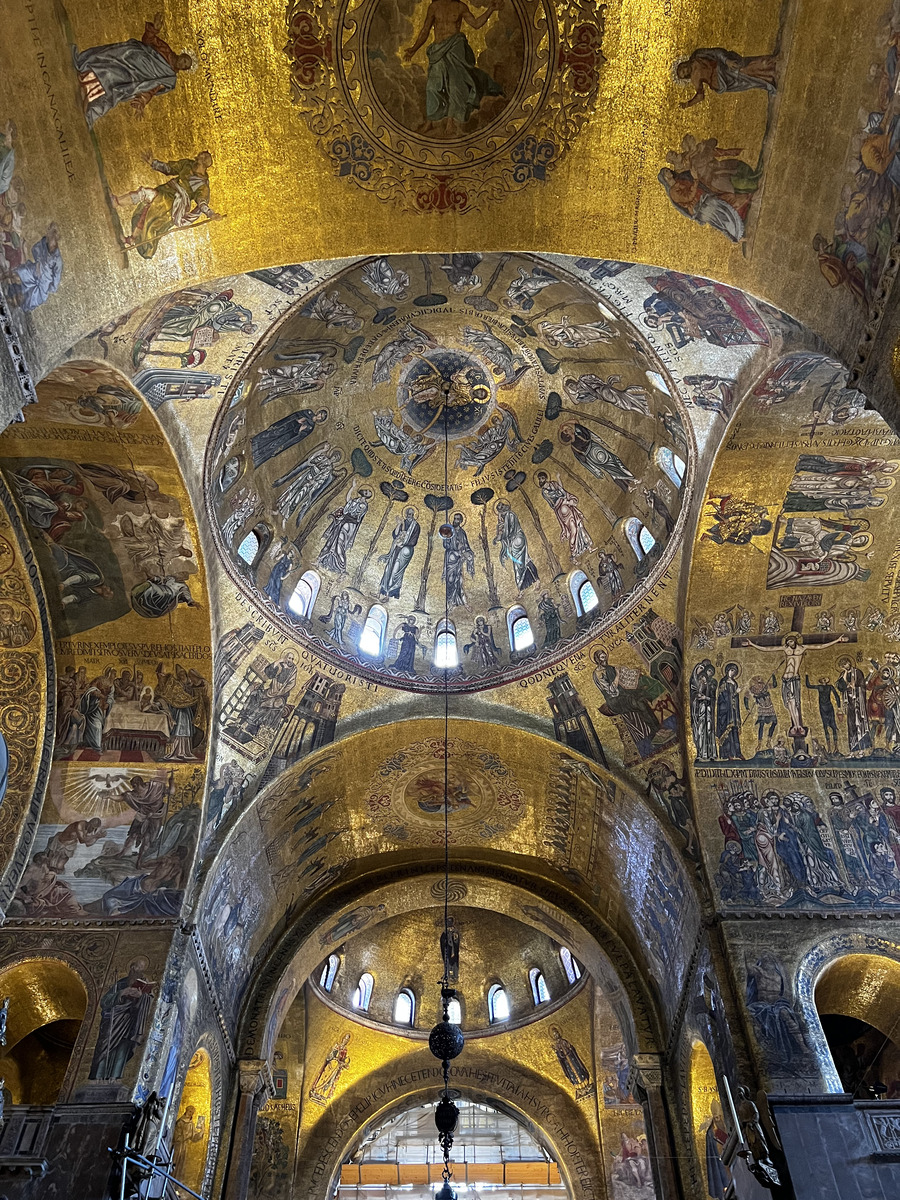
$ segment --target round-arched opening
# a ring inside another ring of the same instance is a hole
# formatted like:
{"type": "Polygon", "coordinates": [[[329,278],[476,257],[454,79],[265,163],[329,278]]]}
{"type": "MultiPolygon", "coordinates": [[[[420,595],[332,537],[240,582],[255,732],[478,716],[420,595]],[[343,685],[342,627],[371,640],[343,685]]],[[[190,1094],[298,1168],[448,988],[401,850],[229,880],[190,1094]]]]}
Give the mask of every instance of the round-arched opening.
{"type": "Polygon", "coordinates": [[[841,958],[826,968],[815,987],[815,1003],[831,1056],[845,1092],[862,1099],[900,1099],[900,963],[881,955],[871,954],[852,954],[841,958]]]}
{"type": "MultiPolygon", "coordinates": [[[[482,1188],[502,1195],[518,1196],[528,1192],[550,1200],[566,1200],[569,1194],[552,1154],[535,1133],[504,1110],[463,1098],[455,1099],[460,1114],[451,1157],[454,1189],[480,1194],[482,1188]]],[[[343,1165],[336,1200],[362,1200],[371,1195],[372,1186],[397,1185],[414,1200],[430,1200],[441,1179],[441,1155],[434,1129],[434,1104],[428,1103],[388,1117],[374,1130],[365,1131],[343,1165]]]]}
{"type": "MultiPolygon", "coordinates": [[[[424,1039],[441,1016],[440,990],[433,981],[440,977],[444,914],[441,908],[430,905],[373,922],[381,914],[357,910],[335,925],[346,938],[309,973],[309,985],[318,998],[347,1017],[424,1039]],[[353,937],[354,923],[367,919],[366,937],[353,937]]],[[[526,1024],[565,1004],[583,985],[581,968],[566,947],[567,960],[548,930],[536,929],[506,913],[455,903],[448,912],[450,934],[447,963],[458,1021],[468,1036],[485,1036],[499,1023],[504,1026],[526,1024]]]]}
{"type": "Polygon", "coordinates": [[[713,1063],[704,1043],[698,1040],[693,1043],[690,1061],[690,1113],[694,1144],[708,1195],[714,1200],[724,1200],[732,1175],[721,1159],[728,1136],[713,1063]]]}
{"type": "Polygon", "coordinates": [[[58,1099],[87,1007],[87,994],[84,984],[76,972],[62,962],[48,959],[29,959],[0,971],[0,996],[9,998],[7,1015],[6,1042],[0,1062],[0,1075],[5,1079],[5,1088],[11,1103],[53,1105],[58,1099]]]}
{"type": "Polygon", "coordinates": [[[206,1170],[212,1115],[212,1073],[210,1057],[206,1049],[198,1048],[192,1057],[186,1074],[172,1135],[172,1172],[178,1180],[196,1192],[201,1192],[206,1170]]]}

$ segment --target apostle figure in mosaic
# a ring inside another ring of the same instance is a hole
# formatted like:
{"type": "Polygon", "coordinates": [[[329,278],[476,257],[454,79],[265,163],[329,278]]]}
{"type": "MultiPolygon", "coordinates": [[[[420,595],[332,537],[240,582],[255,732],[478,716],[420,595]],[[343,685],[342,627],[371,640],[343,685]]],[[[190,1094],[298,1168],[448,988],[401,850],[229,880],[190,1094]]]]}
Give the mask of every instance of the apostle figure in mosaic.
{"type": "Polygon", "coordinates": [[[162,21],[159,15],[146,22],[141,39],[132,38],[122,42],[72,51],[82,93],[85,117],[90,127],[120,104],[128,102],[140,118],[146,107],[155,96],[174,91],[178,74],[190,70],[194,64],[190,54],[175,52],[162,35],[162,21]]]}

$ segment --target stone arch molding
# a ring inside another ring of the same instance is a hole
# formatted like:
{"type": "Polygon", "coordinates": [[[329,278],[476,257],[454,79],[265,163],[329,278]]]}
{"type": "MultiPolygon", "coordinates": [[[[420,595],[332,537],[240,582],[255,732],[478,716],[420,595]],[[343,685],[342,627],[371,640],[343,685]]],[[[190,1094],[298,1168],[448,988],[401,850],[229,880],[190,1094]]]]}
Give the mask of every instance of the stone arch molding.
{"type": "MultiPolygon", "coordinates": [[[[207,880],[198,908],[198,926],[227,1024],[236,1029],[240,1015],[248,1039],[257,1044],[268,1007],[287,986],[286,1006],[302,981],[289,966],[326,917],[337,917],[345,905],[374,905],[374,889],[390,880],[433,872],[443,860],[443,821],[433,802],[431,775],[442,754],[443,722],[425,718],[364,731],[305,759],[264,790],[231,831],[207,880]],[[247,951],[242,957],[233,952],[239,938],[247,951]],[[252,979],[257,1000],[247,1000],[252,979]]],[[[644,801],[594,764],[548,740],[501,725],[451,719],[450,740],[466,777],[458,812],[451,819],[451,861],[473,873],[524,889],[519,906],[554,909],[563,921],[571,913],[605,950],[631,993],[643,996],[648,1038],[664,1040],[663,1030],[675,1019],[701,921],[692,881],[662,826],[644,801]]],[[[302,978],[306,978],[325,955],[321,946],[304,955],[302,978]]]]}
{"type": "Polygon", "coordinates": [[[156,417],[151,402],[120,369],[93,358],[76,358],[52,371],[37,387],[37,400],[0,438],[0,473],[20,516],[35,574],[41,579],[53,640],[56,674],[48,677],[48,711],[55,724],[52,764],[48,761],[40,820],[26,869],[49,871],[58,876],[53,904],[38,903],[23,885],[7,906],[7,916],[32,918],[169,918],[179,915],[201,828],[213,693],[210,609],[204,551],[182,464],[156,417]],[[75,852],[54,838],[82,823],[75,852]],[[153,860],[157,877],[149,879],[144,864],[153,860]],[[105,884],[98,898],[95,880],[105,884]]]}
{"type": "Polygon", "coordinates": [[[811,948],[801,960],[796,974],[796,995],[814,1054],[828,1092],[843,1093],[843,1087],[829,1049],[815,1002],[816,985],[827,967],[850,954],[864,953],[880,955],[900,963],[900,943],[859,931],[849,931],[835,934],[811,948]]]}
{"type": "MultiPolygon", "coordinates": [[[[403,912],[417,912],[427,905],[442,906],[443,876],[433,870],[406,879],[384,882],[325,914],[317,913],[297,931],[297,939],[285,938],[286,965],[279,967],[280,955],[277,951],[264,969],[248,1002],[243,1025],[242,1058],[270,1058],[280,1026],[298,990],[330,951],[358,936],[370,937],[380,922],[403,912]],[[355,915],[364,922],[358,928],[333,942],[329,933],[355,915]]],[[[592,929],[575,915],[576,905],[561,909],[526,887],[464,869],[451,872],[451,893],[464,896],[455,902],[476,908],[497,909],[513,914],[522,923],[547,934],[549,920],[551,936],[566,943],[601,988],[618,1021],[629,1053],[659,1051],[658,1014],[653,1011],[652,999],[641,985],[633,963],[619,948],[618,962],[613,963],[592,929]],[[619,978],[626,974],[628,986],[619,978]]]]}
{"type": "MultiPolygon", "coordinates": [[[[602,1182],[605,1175],[598,1139],[584,1110],[561,1085],[518,1063],[503,1061],[498,1070],[471,1069],[461,1064],[451,1070],[451,1086],[465,1099],[503,1109],[547,1145],[557,1162],[572,1200],[604,1200],[606,1192],[602,1182]]],[[[394,1077],[377,1071],[359,1080],[353,1091],[338,1098],[329,1109],[321,1135],[316,1129],[308,1137],[309,1152],[304,1157],[308,1174],[295,1178],[295,1184],[308,1184],[308,1194],[330,1194],[342,1163],[353,1144],[362,1140],[368,1130],[390,1118],[434,1099],[442,1083],[440,1065],[432,1059],[426,1063],[424,1050],[421,1061],[404,1058],[395,1065],[400,1073],[394,1077]],[[328,1192],[322,1186],[327,1180],[328,1192]]]]}

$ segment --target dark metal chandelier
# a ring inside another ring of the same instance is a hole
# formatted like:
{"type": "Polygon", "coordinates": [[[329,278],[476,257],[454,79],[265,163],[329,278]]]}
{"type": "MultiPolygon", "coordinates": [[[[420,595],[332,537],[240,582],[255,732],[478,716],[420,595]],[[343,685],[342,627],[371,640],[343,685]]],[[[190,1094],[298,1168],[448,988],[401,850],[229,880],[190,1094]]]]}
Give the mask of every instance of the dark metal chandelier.
{"type": "MultiPolygon", "coordinates": [[[[440,946],[443,969],[440,982],[442,1018],[429,1034],[429,1047],[432,1054],[441,1061],[443,1077],[442,1093],[435,1111],[435,1123],[444,1162],[442,1173],[443,1183],[436,1195],[436,1200],[457,1200],[451,1185],[450,1155],[460,1112],[450,1095],[449,1080],[450,1062],[460,1054],[464,1047],[464,1038],[460,1026],[451,1022],[449,1016],[449,1004],[456,994],[450,985],[451,940],[449,914],[449,704],[448,673],[451,667],[450,661],[444,663],[444,774],[443,797],[444,821],[444,926],[440,946]]],[[[448,410],[445,402],[443,415],[444,435],[444,473],[445,497],[448,492],[448,410]]],[[[449,630],[449,584],[445,572],[444,630],[449,630]]],[[[438,530],[445,544],[453,534],[452,526],[445,523],[438,530]]]]}

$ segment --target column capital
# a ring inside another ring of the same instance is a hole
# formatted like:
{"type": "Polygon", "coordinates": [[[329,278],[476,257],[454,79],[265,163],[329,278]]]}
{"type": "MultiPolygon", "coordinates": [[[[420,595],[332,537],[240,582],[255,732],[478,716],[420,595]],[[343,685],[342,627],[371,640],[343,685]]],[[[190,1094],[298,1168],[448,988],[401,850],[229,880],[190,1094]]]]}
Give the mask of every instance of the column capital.
{"type": "Polygon", "coordinates": [[[266,1100],[274,1096],[275,1090],[270,1067],[268,1061],[263,1059],[240,1059],[237,1064],[238,1068],[239,1085],[241,1094],[255,1097],[264,1092],[266,1100]]]}
{"type": "Polygon", "coordinates": [[[661,1089],[663,1081],[663,1059],[661,1054],[655,1053],[638,1053],[633,1056],[629,1073],[628,1086],[633,1093],[637,1087],[646,1092],[661,1089]]]}

